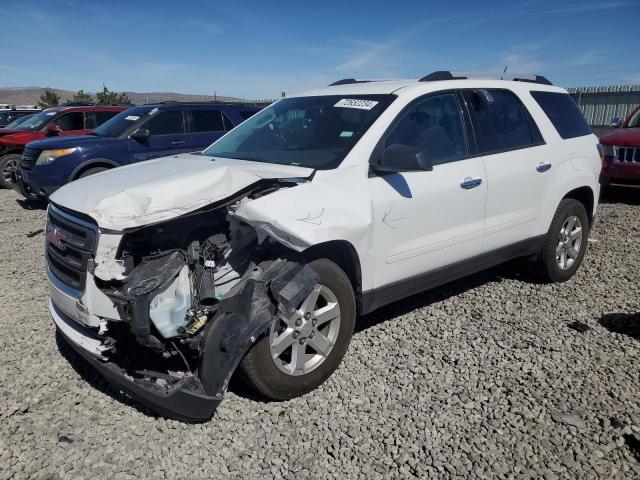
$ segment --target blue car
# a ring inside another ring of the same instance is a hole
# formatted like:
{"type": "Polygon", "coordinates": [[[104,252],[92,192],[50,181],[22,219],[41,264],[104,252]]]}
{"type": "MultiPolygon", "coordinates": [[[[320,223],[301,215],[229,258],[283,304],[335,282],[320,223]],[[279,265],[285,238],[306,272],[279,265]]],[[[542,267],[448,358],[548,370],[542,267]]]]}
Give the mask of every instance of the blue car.
{"type": "Polygon", "coordinates": [[[16,188],[28,199],[46,198],[56,190],[68,182],[116,167],[174,154],[202,150],[230,130],[260,110],[258,106],[238,104],[190,103],[171,102],[134,107],[120,113],[94,130],[88,136],[60,137],[32,142],[27,145],[15,174],[16,188]]]}

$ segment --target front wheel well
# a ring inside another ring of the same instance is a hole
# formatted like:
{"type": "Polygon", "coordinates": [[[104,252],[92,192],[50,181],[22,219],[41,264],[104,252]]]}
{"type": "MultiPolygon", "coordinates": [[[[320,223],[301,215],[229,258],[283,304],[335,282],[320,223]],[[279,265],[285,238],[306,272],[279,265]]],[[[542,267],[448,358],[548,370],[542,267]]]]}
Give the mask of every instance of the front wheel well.
{"type": "MultiPolygon", "coordinates": [[[[347,241],[341,240],[333,240],[309,247],[303,253],[308,260],[312,260],[320,258],[325,258],[334,262],[346,273],[351,283],[357,300],[361,298],[361,268],[358,255],[352,244],[347,241]]],[[[358,301],[358,310],[360,309],[359,300],[358,301]]]]}
{"type": "Polygon", "coordinates": [[[71,180],[76,180],[85,172],[91,169],[96,168],[104,168],[108,169],[115,168],[113,164],[103,161],[97,161],[83,166],[74,173],[71,180]]]}
{"type": "Polygon", "coordinates": [[[593,219],[594,204],[595,200],[593,190],[587,186],[582,187],[569,191],[562,199],[572,198],[582,203],[586,209],[590,227],[592,225],[593,219]]]}

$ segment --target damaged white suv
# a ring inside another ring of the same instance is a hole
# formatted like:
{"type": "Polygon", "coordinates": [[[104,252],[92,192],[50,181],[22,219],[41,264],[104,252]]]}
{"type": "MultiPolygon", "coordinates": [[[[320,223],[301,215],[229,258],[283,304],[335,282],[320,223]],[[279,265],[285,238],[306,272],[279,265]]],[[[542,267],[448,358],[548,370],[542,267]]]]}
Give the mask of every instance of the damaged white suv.
{"type": "Polygon", "coordinates": [[[202,420],[211,417],[237,367],[241,377],[264,396],[280,400],[299,396],[317,387],[333,373],[347,350],[357,317],[388,303],[516,257],[528,257],[538,275],[545,281],[566,281],[576,272],[584,255],[599,196],[600,159],[596,140],[569,94],[539,76],[508,81],[457,77],[448,72],[437,72],[417,81],[343,81],[304,95],[282,99],[249,119],[202,152],[168,157],[107,171],[69,184],[51,196],[46,235],[46,259],[50,290],[50,309],[59,333],[116,387],[164,415],[185,420],[202,420]]]}

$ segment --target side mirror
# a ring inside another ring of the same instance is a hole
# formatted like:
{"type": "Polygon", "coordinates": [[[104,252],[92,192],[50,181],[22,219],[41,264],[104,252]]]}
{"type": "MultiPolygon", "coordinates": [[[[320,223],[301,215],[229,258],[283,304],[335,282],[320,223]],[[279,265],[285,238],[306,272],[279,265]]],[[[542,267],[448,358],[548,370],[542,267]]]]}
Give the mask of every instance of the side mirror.
{"type": "Polygon", "coordinates": [[[62,128],[58,125],[54,123],[53,124],[49,124],[46,129],[46,136],[50,137],[53,136],[59,136],[62,132],[62,128]]]}
{"type": "Polygon", "coordinates": [[[413,171],[429,171],[433,170],[433,165],[426,155],[415,147],[399,144],[392,144],[383,151],[381,158],[372,163],[372,167],[376,172],[391,173],[395,173],[413,171]]]}
{"type": "Polygon", "coordinates": [[[620,127],[622,123],[622,119],[619,117],[613,117],[611,121],[610,126],[615,128],[619,128],[620,127]]]}
{"type": "Polygon", "coordinates": [[[139,129],[131,135],[131,138],[137,141],[142,142],[143,142],[149,139],[151,135],[148,129],[140,128],[142,129],[139,129]]]}

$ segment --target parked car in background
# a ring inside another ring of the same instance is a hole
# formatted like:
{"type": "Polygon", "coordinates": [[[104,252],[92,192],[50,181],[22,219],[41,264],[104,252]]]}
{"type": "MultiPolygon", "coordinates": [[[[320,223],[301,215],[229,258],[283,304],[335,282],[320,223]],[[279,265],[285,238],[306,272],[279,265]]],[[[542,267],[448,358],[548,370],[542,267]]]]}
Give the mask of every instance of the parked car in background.
{"type": "Polygon", "coordinates": [[[606,135],[600,139],[603,149],[603,167],[601,176],[603,185],[615,184],[630,185],[640,185],[640,106],[623,121],[619,118],[614,118],[611,125],[617,127],[614,131],[606,135]]]}
{"type": "Polygon", "coordinates": [[[74,135],[85,135],[118,113],[127,109],[125,107],[99,106],[72,106],[68,107],[55,107],[47,109],[37,114],[11,130],[0,131],[0,188],[13,188],[13,173],[19,162],[25,146],[29,142],[51,137],[74,135]]]}
{"type": "Polygon", "coordinates": [[[4,109],[0,110],[0,128],[4,128],[15,120],[21,117],[35,114],[41,111],[37,109],[11,108],[13,109],[4,109]]]}
{"type": "Polygon", "coordinates": [[[48,139],[28,144],[15,174],[17,187],[26,198],[45,198],[57,189],[68,182],[116,167],[177,153],[201,151],[261,108],[251,106],[213,103],[182,103],[173,102],[134,107],[117,115],[86,136],[48,139]]]}
{"type": "Polygon", "coordinates": [[[3,128],[8,130],[12,130],[16,127],[23,123],[34,116],[36,114],[30,114],[28,115],[20,116],[4,127],[3,128]]]}

